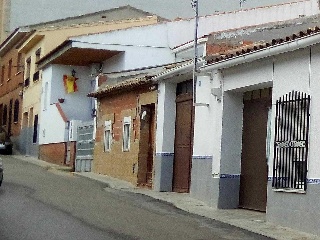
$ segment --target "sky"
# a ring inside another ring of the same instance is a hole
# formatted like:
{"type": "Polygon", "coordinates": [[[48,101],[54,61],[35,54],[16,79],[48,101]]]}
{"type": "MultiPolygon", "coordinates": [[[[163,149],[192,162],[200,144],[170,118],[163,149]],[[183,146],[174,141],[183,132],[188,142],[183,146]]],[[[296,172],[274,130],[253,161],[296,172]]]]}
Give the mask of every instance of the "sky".
{"type": "MultiPolygon", "coordinates": [[[[194,12],[191,6],[191,0],[53,0],[11,0],[11,9],[12,13],[15,17],[11,19],[10,26],[11,30],[19,26],[23,26],[72,16],[76,16],[88,13],[104,10],[121,6],[128,5],[153,13],[168,19],[174,19],[179,17],[184,18],[189,18],[194,16],[194,12]]],[[[217,12],[240,10],[240,0],[198,0],[199,4],[199,16],[208,15],[217,12]]],[[[292,2],[296,0],[246,0],[243,4],[243,8],[250,8],[260,6],[272,5],[277,3],[292,2]]]]}

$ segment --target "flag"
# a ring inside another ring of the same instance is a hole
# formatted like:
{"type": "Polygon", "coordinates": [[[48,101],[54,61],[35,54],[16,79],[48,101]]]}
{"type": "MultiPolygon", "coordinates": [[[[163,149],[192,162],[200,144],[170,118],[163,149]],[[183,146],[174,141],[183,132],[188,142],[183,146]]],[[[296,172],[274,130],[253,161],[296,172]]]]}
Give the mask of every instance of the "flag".
{"type": "Polygon", "coordinates": [[[66,92],[69,93],[75,92],[78,91],[76,81],[79,79],[73,76],[67,75],[63,75],[63,79],[66,92]]]}

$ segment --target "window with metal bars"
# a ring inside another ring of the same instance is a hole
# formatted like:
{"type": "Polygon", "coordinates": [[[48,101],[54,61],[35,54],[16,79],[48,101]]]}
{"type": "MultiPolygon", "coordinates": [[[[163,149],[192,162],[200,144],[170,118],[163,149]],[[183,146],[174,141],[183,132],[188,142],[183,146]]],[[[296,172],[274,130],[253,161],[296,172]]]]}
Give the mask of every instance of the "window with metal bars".
{"type": "Polygon", "coordinates": [[[281,97],[276,103],[275,139],[274,144],[274,154],[273,177],[272,187],[276,189],[289,189],[306,190],[307,186],[307,170],[308,148],[309,122],[310,112],[309,114],[310,106],[310,96],[305,93],[302,93],[297,91],[293,91],[281,97]]]}
{"type": "Polygon", "coordinates": [[[109,121],[105,121],[104,132],[104,152],[109,152],[111,150],[112,134],[112,125],[111,120],[107,120],[109,121]]]}
{"type": "Polygon", "coordinates": [[[123,142],[122,147],[123,151],[129,151],[130,149],[130,139],[131,133],[130,135],[131,121],[131,117],[124,117],[123,126],[123,142]]]}

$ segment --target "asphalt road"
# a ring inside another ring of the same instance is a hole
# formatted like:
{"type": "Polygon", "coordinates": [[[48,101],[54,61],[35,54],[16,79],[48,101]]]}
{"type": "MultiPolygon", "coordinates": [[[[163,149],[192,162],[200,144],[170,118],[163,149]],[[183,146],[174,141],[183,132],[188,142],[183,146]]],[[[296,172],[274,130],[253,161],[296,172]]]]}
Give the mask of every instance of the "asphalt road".
{"type": "Polygon", "coordinates": [[[210,239],[214,240],[233,239],[270,239],[223,223],[187,213],[178,209],[171,205],[143,195],[105,188],[103,184],[73,175],[69,173],[45,169],[23,161],[15,159],[9,156],[2,156],[4,163],[4,181],[0,191],[0,240],[92,240],[115,239],[162,239],[166,240],[193,239],[199,240],[210,239]]]}

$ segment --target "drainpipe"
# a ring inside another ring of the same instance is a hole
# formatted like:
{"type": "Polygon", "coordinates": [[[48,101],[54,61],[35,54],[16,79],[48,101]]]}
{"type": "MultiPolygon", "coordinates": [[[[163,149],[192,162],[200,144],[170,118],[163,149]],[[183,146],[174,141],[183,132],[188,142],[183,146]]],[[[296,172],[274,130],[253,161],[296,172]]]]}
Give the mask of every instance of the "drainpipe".
{"type": "Polygon", "coordinates": [[[193,79],[193,106],[195,106],[196,100],[196,90],[197,80],[198,62],[198,28],[199,22],[198,9],[199,11],[198,4],[198,0],[193,0],[192,3],[192,7],[194,8],[195,14],[195,27],[194,46],[194,60],[193,79]]]}
{"type": "MultiPolygon", "coordinates": [[[[172,70],[168,70],[168,71],[163,73],[160,75],[155,76],[151,78],[152,80],[156,82],[162,80],[164,80],[168,78],[172,78],[172,76],[177,75],[181,75],[185,73],[190,73],[194,66],[194,62],[192,61],[190,61],[186,63],[186,64],[176,68],[172,70]]],[[[200,59],[199,61],[198,59],[198,66],[203,64],[205,62],[204,59],[200,59]]]]}
{"type": "MultiPolygon", "coordinates": [[[[94,123],[93,137],[95,141],[96,138],[97,122],[97,115],[98,103],[97,98],[94,98],[94,109],[95,111],[93,119],[94,123]]],[[[97,91],[98,90],[99,80],[99,76],[98,74],[95,78],[95,82],[94,91],[97,91]]]]}

